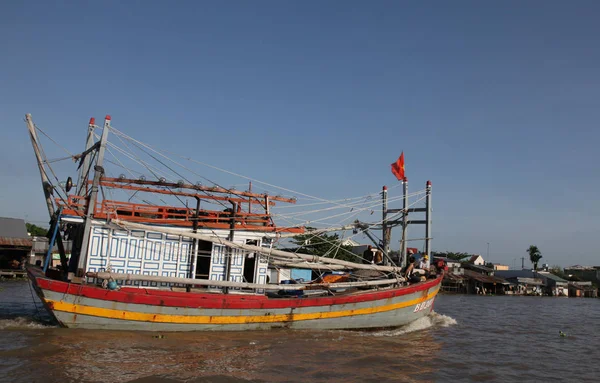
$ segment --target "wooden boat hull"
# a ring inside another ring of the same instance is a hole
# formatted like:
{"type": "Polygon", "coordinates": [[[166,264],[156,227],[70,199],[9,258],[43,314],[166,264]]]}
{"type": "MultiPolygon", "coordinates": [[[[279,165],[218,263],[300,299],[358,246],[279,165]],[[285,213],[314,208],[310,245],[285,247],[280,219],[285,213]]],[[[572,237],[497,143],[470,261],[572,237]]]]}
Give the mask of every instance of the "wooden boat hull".
{"type": "Polygon", "coordinates": [[[302,329],[362,329],[403,326],[430,313],[441,283],[442,277],[404,287],[366,291],[340,296],[293,298],[271,298],[261,295],[226,294],[164,291],[166,290],[125,287],[115,292],[98,286],[74,284],[49,279],[36,270],[30,270],[29,274],[36,291],[46,307],[62,326],[73,328],[150,331],[227,331],[260,330],[279,328],[302,329]]]}

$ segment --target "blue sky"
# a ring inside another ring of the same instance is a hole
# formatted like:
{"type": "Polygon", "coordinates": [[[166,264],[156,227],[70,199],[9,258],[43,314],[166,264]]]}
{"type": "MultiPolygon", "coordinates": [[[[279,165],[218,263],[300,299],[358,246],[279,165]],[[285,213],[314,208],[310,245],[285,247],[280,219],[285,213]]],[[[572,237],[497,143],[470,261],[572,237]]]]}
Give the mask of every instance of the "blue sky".
{"type": "MultiPolygon", "coordinates": [[[[290,1],[166,2],[153,1],[101,2],[68,1],[59,3],[23,1],[0,4],[0,163],[0,216],[21,217],[40,223],[47,221],[38,175],[22,116],[29,111],[38,125],[72,152],[82,149],[88,117],[111,114],[116,128],[141,140],[253,178],[326,199],[360,196],[397,184],[389,166],[404,150],[410,190],[421,189],[429,178],[434,186],[434,249],[486,254],[490,242],[490,260],[512,265],[532,243],[540,247],[546,263],[563,265],[600,263],[597,247],[600,175],[595,149],[600,141],[600,50],[598,46],[600,4],[594,1],[514,1],[492,2],[470,1],[330,1],[294,2],[290,1]]],[[[421,227],[411,229],[411,235],[420,236],[421,227]]],[[[221,182],[240,183],[246,180],[232,179],[221,182]]],[[[74,165],[56,165],[74,171],[74,165]]]]}

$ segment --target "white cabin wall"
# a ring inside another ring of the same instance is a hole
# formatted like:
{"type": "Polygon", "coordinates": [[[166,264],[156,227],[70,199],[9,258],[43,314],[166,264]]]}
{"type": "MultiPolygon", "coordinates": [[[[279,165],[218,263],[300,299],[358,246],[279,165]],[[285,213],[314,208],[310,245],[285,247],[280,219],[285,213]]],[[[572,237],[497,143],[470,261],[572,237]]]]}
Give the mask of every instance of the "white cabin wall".
{"type": "MultiPolygon", "coordinates": [[[[101,225],[93,225],[88,250],[87,271],[96,272],[105,271],[109,265],[113,272],[123,273],[187,278],[189,274],[190,268],[190,256],[193,244],[192,239],[163,233],[138,230],[128,231],[108,228],[101,225]]],[[[125,281],[126,285],[138,285],[144,287],[167,287],[171,284],[144,281],[138,282],[125,281]]],[[[196,258],[194,254],[192,268],[195,269],[196,258]]],[[[88,277],[88,282],[95,283],[94,279],[88,277]]]]}
{"type": "MultiPolygon", "coordinates": [[[[88,249],[88,255],[86,270],[92,272],[100,272],[105,271],[109,265],[113,272],[133,274],[187,278],[190,274],[190,255],[192,255],[192,270],[196,271],[196,266],[198,249],[193,247],[193,240],[188,237],[141,230],[122,230],[106,227],[106,223],[102,221],[93,221],[88,249]]],[[[225,280],[225,273],[226,247],[213,243],[209,276],[210,280],[225,280]]],[[[260,247],[272,248],[272,241],[263,239],[272,236],[271,233],[251,232],[237,232],[233,242],[244,244],[249,240],[255,240],[260,247]]],[[[240,249],[233,249],[233,255],[230,273],[230,281],[242,282],[243,278],[245,258],[245,252],[240,249]]],[[[254,282],[260,284],[267,283],[269,278],[268,259],[267,255],[259,254],[254,271],[254,282]]],[[[138,282],[125,281],[125,284],[143,287],[169,287],[173,284],[142,281],[138,282]]],[[[199,229],[198,233],[208,235],[216,235],[225,238],[230,234],[228,230],[213,230],[199,229]]],[[[88,278],[88,283],[96,283],[96,279],[88,278]]],[[[190,230],[182,228],[182,235],[190,230]]],[[[271,283],[281,280],[270,278],[271,283]]]]}

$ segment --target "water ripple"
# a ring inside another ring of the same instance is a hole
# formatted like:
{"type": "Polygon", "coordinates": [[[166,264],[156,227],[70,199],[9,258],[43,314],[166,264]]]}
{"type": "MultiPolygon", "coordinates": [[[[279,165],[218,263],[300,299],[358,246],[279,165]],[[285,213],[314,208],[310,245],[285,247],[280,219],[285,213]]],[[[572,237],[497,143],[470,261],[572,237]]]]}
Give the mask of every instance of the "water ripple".
{"type": "Polygon", "coordinates": [[[13,284],[0,291],[0,331],[3,341],[0,345],[0,377],[11,382],[43,381],[48,382],[204,382],[227,383],[254,382],[424,382],[469,381],[528,382],[553,380],[562,381],[595,382],[600,372],[598,365],[600,337],[600,299],[562,299],[527,297],[440,296],[436,302],[436,311],[430,315],[401,328],[376,331],[285,331],[222,333],[166,333],[160,340],[145,332],[91,331],[57,328],[35,319],[37,315],[26,284],[13,284]],[[568,333],[566,337],[559,336],[559,330],[568,333]]]}

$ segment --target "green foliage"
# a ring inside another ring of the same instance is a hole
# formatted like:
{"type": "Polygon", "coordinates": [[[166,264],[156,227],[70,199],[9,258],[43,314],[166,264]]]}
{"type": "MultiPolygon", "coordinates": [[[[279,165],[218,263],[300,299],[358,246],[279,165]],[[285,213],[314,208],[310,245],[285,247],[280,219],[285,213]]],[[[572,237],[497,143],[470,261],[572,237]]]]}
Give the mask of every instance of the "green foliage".
{"type": "Polygon", "coordinates": [[[432,252],[432,256],[437,257],[443,257],[457,261],[461,262],[465,261],[473,255],[474,254],[470,254],[462,252],[451,252],[445,251],[443,252],[432,252]]]}
{"type": "Polygon", "coordinates": [[[34,224],[26,223],[26,227],[28,232],[31,236],[46,236],[48,231],[49,230],[35,225],[34,224]]]}
{"type": "Polygon", "coordinates": [[[352,246],[345,246],[341,244],[342,240],[340,239],[338,234],[331,234],[323,233],[318,235],[310,234],[305,234],[296,236],[292,238],[292,242],[299,247],[295,251],[302,253],[326,257],[355,262],[359,262],[360,258],[352,253],[352,246]]]}
{"type": "Polygon", "coordinates": [[[534,267],[534,270],[537,270],[537,267],[539,262],[542,257],[541,253],[537,246],[531,245],[527,250],[528,255],[529,253],[530,260],[534,267]]]}

